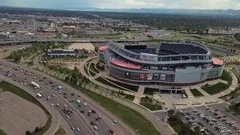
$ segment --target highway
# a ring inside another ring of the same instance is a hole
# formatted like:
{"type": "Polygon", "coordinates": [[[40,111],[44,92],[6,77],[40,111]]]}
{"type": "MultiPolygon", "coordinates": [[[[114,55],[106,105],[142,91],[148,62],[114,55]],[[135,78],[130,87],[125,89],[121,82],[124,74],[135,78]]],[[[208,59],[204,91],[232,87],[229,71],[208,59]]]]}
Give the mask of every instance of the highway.
{"type": "MultiPolygon", "coordinates": [[[[4,60],[0,60],[0,74],[10,76],[6,78],[8,78],[33,92],[42,94],[44,98],[38,99],[44,101],[48,103],[53,109],[58,111],[61,116],[62,120],[68,122],[62,126],[67,125],[75,129],[71,132],[67,130],[68,134],[86,134],[90,135],[93,134],[98,135],[98,134],[102,135],[106,135],[109,133],[109,129],[112,129],[116,135],[129,135],[136,134],[126,125],[120,121],[120,120],[104,109],[94,101],[89,98],[85,95],[74,89],[62,82],[50,76],[44,74],[40,72],[26,68],[28,67],[18,65],[4,60]],[[41,87],[40,89],[36,89],[31,85],[31,81],[38,83],[41,87]],[[72,116],[68,115],[65,111],[63,111],[64,106],[72,112],[72,116]],[[75,101],[78,99],[82,102],[77,105],[75,101]],[[63,88],[62,90],[58,90],[58,86],[62,86],[63,88]],[[96,120],[96,119],[99,115],[102,119],[96,120]],[[117,121],[116,125],[112,120],[116,120],[117,121]],[[97,126],[98,130],[94,129],[94,126],[97,126]],[[87,114],[90,110],[90,116],[87,114]],[[92,110],[96,110],[95,114],[92,110]],[[66,98],[63,98],[65,94],[66,98]],[[70,101],[74,99],[74,102],[70,101]],[[59,104],[59,107],[56,105],[59,104]],[[77,127],[79,130],[78,132],[77,127]]],[[[70,127],[64,127],[65,129],[70,127]]]]}
{"type": "Polygon", "coordinates": [[[16,45],[27,44],[38,43],[43,42],[41,43],[52,42],[57,42],[74,43],[105,43],[110,41],[117,42],[143,42],[143,40],[127,39],[20,39],[16,40],[2,41],[0,39],[0,46],[3,45],[3,46],[6,45],[16,45]]]}

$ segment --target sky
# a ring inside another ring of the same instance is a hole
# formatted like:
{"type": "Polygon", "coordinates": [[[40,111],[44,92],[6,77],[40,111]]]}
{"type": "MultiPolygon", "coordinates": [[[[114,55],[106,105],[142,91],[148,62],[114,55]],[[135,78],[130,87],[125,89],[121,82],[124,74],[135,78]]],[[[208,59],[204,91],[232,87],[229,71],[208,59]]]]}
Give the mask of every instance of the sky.
{"type": "Polygon", "coordinates": [[[106,8],[114,9],[129,8],[157,8],[178,9],[240,9],[240,0],[0,0],[0,5],[2,6],[6,6],[27,7],[41,8],[60,9],[76,9],[85,7],[106,8]]]}

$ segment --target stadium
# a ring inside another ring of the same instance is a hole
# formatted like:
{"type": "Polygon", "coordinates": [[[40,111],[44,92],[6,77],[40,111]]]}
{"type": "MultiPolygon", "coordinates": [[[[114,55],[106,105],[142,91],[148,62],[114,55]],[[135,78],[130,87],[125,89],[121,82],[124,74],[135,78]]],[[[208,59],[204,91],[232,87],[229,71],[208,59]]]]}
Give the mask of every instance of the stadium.
{"type": "Polygon", "coordinates": [[[209,49],[205,46],[199,43],[196,43],[184,41],[185,42],[164,42],[156,44],[141,44],[123,43],[119,43],[111,42],[99,48],[99,60],[100,66],[105,66],[108,71],[110,76],[122,81],[129,82],[137,84],[158,84],[181,85],[191,85],[200,83],[209,80],[218,79],[221,75],[223,71],[224,65],[223,61],[217,58],[213,58],[209,49]]]}

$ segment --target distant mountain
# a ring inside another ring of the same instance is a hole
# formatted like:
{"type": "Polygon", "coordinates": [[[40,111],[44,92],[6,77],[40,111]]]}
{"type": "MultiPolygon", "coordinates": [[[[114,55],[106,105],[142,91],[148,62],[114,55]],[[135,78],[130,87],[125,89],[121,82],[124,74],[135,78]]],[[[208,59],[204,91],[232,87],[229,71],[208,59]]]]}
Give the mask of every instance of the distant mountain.
{"type": "Polygon", "coordinates": [[[236,17],[240,17],[240,10],[231,10],[233,9],[224,10],[218,9],[220,10],[208,10],[190,9],[169,9],[151,8],[139,8],[113,9],[102,8],[86,7],[80,7],[82,8],[76,7],[70,7],[62,9],[50,9],[32,8],[22,8],[7,6],[0,6],[0,10],[3,9],[11,9],[9,10],[16,9],[35,10],[41,11],[48,10],[60,10],[81,11],[90,11],[109,12],[120,12],[139,13],[151,13],[170,14],[174,14],[193,15],[213,15],[214,17],[219,16],[225,16],[236,17]]]}
{"type": "Polygon", "coordinates": [[[67,10],[72,10],[89,11],[94,11],[111,12],[123,12],[140,13],[153,13],[170,14],[183,14],[200,15],[217,15],[232,16],[236,16],[240,17],[240,10],[231,10],[233,9],[225,10],[207,10],[189,9],[166,9],[148,8],[141,8],[137,9],[133,8],[127,9],[104,9],[98,8],[86,7],[84,8],[70,8],[67,10]]]}

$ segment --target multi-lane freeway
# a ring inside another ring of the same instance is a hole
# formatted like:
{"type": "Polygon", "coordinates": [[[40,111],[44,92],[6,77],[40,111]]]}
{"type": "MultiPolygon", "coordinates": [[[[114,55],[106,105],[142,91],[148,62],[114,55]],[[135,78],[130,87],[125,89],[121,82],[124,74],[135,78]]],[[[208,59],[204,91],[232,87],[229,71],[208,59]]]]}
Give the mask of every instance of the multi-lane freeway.
{"type": "Polygon", "coordinates": [[[51,108],[57,110],[66,124],[62,126],[69,126],[65,128],[71,128],[72,132],[67,130],[68,134],[85,134],[89,135],[93,134],[100,135],[105,135],[110,134],[110,129],[115,132],[116,135],[129,135],[136,134],[135,132],[117,118],[107,111],[102,108],[99,104],[89,98],[85,95],[62,82],[50,76],[46,75],[42,73],[28,68],[24,66],[9,62],[4,60],[0,60],[0,74],[5,76],[13,82],[18,83],[24,87],[36,93],[40,93],[43,97],[38,99],[48,103],[51,108]],[[39,89],[34,87],[31,83],[32,80],[41,86],[39,89]],[[60,85],[63,88],[59,88],[60,85]]]}

